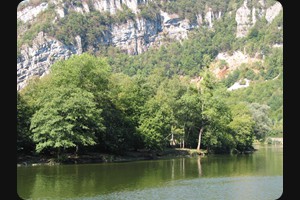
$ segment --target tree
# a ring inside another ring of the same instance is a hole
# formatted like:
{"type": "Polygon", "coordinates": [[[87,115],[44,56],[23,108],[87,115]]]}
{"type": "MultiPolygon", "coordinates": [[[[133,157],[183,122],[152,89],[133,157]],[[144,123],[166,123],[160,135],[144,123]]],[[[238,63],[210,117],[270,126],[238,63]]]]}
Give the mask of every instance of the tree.
{"type": "Polygon", "coordinates": [[[171,112],[171,108],[165,103],[164,103],[157,98],[153,98],[146,103],[144,113],[142,114],[140,123],[139,130],[142,135],[144,139],[145,145],[147,149],[156,150],[162,150],[166,145],[168,140],[167,139],[168,136],[171,132],[171,123],[172,119],[171,118],[172,116],[170,112],[171,112]]]}
{"type": "Polygon", "coordinates": [[[227,95],[225,87],[217,82],[216,78],[207,68],[201,73],[202,77],[202,81],[200,83],[199,93],[201,100],[201,121],[199,130],[197,150],[200,150],[201,144],[202,135],[205,129],[212,134],[206,137],[206,142],[209,146],[216,144],[220,137],[222,137],[223,132],[226,132],[226,125],[230,122],[231,118],[230,112],[228,107],[222,99],[227,95]]]}
{"type": "Polygon", "coordinates": [[[95,139],[95,133],[104,129],[102,122],[101,111],[103,110],[97,109],[93,94],[84,90],[77,88],[69,88],[61,86],[63,87],[54,88],[45,95],[48,100],[44,102],[40,109],[33,115],[30,128],[33,133],[33,139],[36,144],[36,151],[39,152],[48,147],[57,149],[58,159],[60,154],[60,149],[65,148],[74,147],[80,145],[92,145],[96,144],[95,139]]]}
{"type": "Polygon", "coordinates": [[[251,113],[246,103],[244,103],[240,102],[240,103],[233,105],[231,108],[233,118],[231,122],[229,123],[229,127],[233,133],[235,140],[236,145],[235,145],[237,150],[242,151],[248,150],[248,149],[252,147],[252,145],[254,138],[254,133],[253,135],[254,129],[255,121],[254,121],[251,113]]]}
{"type": "Polygon", "coordinates": [[[93,56],[87,53],[84,53],[80,55],[75,55],[71,56],[68,60],[62,60],[54,63],[54,64],[51,68],[51,83],[57,87],[62,86],[80,88],[84,90],[88,91],[94,94],[96,98],[104,98],[105,94],[108,89],[109,78],[110,74],[110,68],[106,60],[102,58],[93,56]]]}
{"type": "Polygon", "coordinates": [[[35,148],[34,147],[34,143],[31,139],[31,133],[29,129],[30,127],[30,119],[33,113],[33,110],[23,98],[19,92],[17,92],[17,152],[21,151],[26,152],[30,151],[35,148]]]}
{"type": "Polygon", "coordinates": [[[218,94],[218,89],[215,90],[213,96],[210,100],[206,105],[207,106],[205,110],[203,110],[203,115],[207,121],[207,123],[205,126],[205,134],[203,138],[203,143],[207,149],[216,152],[229,152],[233,145],[233,139],[229,131],[228,125],[232,119],[230,108],[226,104],[223,99],[223,95],[218,94]]]}
{"type": "Polygon", "coordinates": [[[249,103],[249,108],[252,114],[253,118],[254,122],[255,120],[254,132],[256,139],[260,140],[264,140],[268,134],[271,130],[271,126],[272,124],[271,120],[268,115],[270,107],[267,105],[256,103],[251,103],[250,105],[249,103]]]}
{"type": "Polygon", "coordinates": [[[34,81],[28,89],[23,92],[25,96],[31,104],[35,104],[35,112],[31,120],[31,129],[33,133],[33,139],[36,144],[36,150],[39,152],[46,148],[56,148],[59,154],[60,148],[67,148],[75,146],[78,151],[79,145],[94,145],[98,136],[104,131],[102,111],[107,99],[108,82],[110,69],[105,60],[84,53],[80,55],[75,55],[66,60],[58,61],[52,66],[49,74],[38,81],[34,81]]]}
{"type": "Polygon", "coordinates": [[[195,134],[197,134],[197,130],[199,129],[198,124],[202,123],[201,122],[201,104],[200,97],[198,93],[198,89],[195,86],[191,85],[187,87],[186,92],[182,94],[180,98],[179,99],[175,101],[174,106],[173,112],[175,117],[176,127],[177,127],[184,130],[184,134],[183,136],[186,146],[195,146],[195,134]]]}
{"type": "Polygon", "coordinates": [[[138,135],[136,133],[136,127],[131,117],[126,115],[126,113],[119,108],[111,101],[107,100],[103,108],[102,116],[104,121],[103,123],[106,128],[104,132],[96,135],[98,139],[98,143],[96,147],[100,150],[103,150],[107,152],[112,152],[116,154],[122,154],[127,150],[131,148],[136,148],[137,144],[139,141],[138,135]]]}

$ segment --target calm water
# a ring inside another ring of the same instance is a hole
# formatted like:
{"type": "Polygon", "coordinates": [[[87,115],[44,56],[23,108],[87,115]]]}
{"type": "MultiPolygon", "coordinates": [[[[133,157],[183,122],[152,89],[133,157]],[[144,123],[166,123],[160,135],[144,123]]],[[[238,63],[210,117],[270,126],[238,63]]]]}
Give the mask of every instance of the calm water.
{"type": "Polygon", "coordinates": [[[121,163],[84,164],[72,165],[46,166],[27,166],[17,168],[17,191],[19,196],[24,199],[74,199],[78,200],[85,199],[89,200],[100,199],[126,199],[130,200],[135,199],[171,199],[169,200],[180,199],[184,200],[201,199],[206,200],[210,199],[239,200],[274,200],[279,198],[283,191],[283,146],[261,145],[255,147],[260,149],[253,154],[245,155],[210,155],[205,157],[181,158],[121,163]]]}

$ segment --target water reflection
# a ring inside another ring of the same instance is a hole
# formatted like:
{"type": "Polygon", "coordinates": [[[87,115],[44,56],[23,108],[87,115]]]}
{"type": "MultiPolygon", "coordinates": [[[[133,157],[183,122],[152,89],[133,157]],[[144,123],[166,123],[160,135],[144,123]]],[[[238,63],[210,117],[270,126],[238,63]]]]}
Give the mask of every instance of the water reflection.
{"type": "Polygon", "coordinates": [[[197,159],[198,173],[200,177],[202,174],[201,161],[200,162],[201,158],[200,155],[197,159]]]}
{"type": "Polygon", "coordinates": [[[99,197],[99,195],[109,195],[115,193],[125,193],[137,191],[145,191],[168,187],[168,190],[173,187],[184,190],[193,188],[191,184],[196,184],[197,187],[205,188],[211,191],[216,187],[220,187],[227,188],[238,197],[244,197],[242,191],[252,191],[256,189],[264,190],[281,187],[282,186],[283,164],[282,148],[262,148],[253,154],[245,155],[213,155],[202,157],[184,158],[180,158],[122,163],[112,163],[71,165],[22,167],[17,167],[17,189],[18,193],[22,198],[27,199],[31,198],[36,199],[47,199],[99,197]],[[270,179],[266,177],[282,177],[276,179],[277,183],[265,185],[262,182],[260,186],[251,185],[260,178],[270,183],[270,179]],[[246,185],[248,189],[245,189],[246,185]]]}

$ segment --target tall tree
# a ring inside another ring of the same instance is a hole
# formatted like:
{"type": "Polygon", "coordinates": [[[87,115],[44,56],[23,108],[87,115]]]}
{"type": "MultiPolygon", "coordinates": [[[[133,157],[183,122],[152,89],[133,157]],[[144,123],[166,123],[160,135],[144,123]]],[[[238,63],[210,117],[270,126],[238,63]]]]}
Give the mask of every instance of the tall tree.
{"type": "Polygon", "coordinates": [[[59,149],[82,145],[92,145],[96,143],[95,136],[99,136],[103,129],[103,116],[101,116],[103,108],[107,99],[108,81],[110,73],[109,68],[105,60],[84,53],[80,55],[74,55],[67,60],[58,61],[52,66],[49,74],[41,79],[33,82],[28,89],[23,92],[25,96],[31,104],[35,104],[35,113],[32,118],[31,123],[31,129],[33,133],[33,139],[36,143],[36,150],[39,152],[44,149],[50,147],[59,149]]]}
{"type": "Polygon", "coordinates": [[[268,115],[270,107],[264,104],[255,103],[251,103],[250,105],[249,103],[249,108],[252,114],[253,119],[255,122],[254,128],[254,132],[256,139],[260,140],[264,140],[271,130],[271,126],[272,124],[271,120],[268,115]]]}
{"type": "Polygon", "coordinates": [[[254,128],[255,122],[253,119],[252,114],[248,107],[246,103],[242,102],[241,102],[237,104],[236,104],[231,107],[233,119],[232,120],[228,125],[232,132],[235,139],[235,146],[237,150],[242,151],[249,150],[247,149],[252,148],[252,144],[254,139],[254,128]]]}
{"type": "Polygon", "coordinates": [[[199,127],[199,131],[198,140],[197,150],[200,150],[201,144],[202,135],[205,129],[208,128],[209,132],[213,133],[211,137],[207,137],[206,140],[211,139],[214,135],[218,133],[220,134],[225,131],[226,133],[226,125],[231,119],[231,115],[228,107],[222,99],[227,95],[225,87],[219,83],[214,75],[207,68],[201,73],[202,79],[200,83],[199,93],[201,100],[201,122],[199,127]]]}
{"type": "Polygon", "coordinates": [[[30,120],[33,113],[33,110],[23,98],[19,92],[17,90],[17,151],[20,152],[28,152],[35,148],[32,140],[31,137],[31,133],[29,129],[30,127],[30,120]]]}
{"type": "Polygon", "coordinates": [[[171,125],[173,120],[173,116],[171,107],[167,102],[166,96],[162,93],[158,93],[157,95],[147,101],[144,107],[142,114],[140,118],[140,125],[138,129],[143,137],[146,148],[153,150],[162,150],[167,144],[168,140],[168,136],[171,132],[171,125]]]}
{"type": "Polygon", "coordinates": [[[33,116],[31,122],[31,129],[33,133],[33,139],[36,144],[36,151],[39,152],[48,147],[57,149],[58,157],[59,159],[60,151],[63,148],[75,147],[79,145],[95,145],[95,132],[104,130],[103,129],[101,114],[101,110],[97,109],[93,94],[78,88],[69,88],[61,86],[63,87],[54,88],[50,91],[47,91],[47,99],[38,111],[33,116]]]}

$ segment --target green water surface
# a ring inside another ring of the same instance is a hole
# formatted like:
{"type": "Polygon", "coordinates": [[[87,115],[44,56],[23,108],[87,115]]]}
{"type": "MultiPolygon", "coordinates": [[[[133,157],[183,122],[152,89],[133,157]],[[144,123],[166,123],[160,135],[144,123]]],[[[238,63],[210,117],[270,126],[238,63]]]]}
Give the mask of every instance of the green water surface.
{"type": "Polygon", "coordinates": [[[126,199],[130,200],[135,199],[147,199],[151,200],[156,199],[190,199],[201,199],[206,200],[210,199],[239,200],[274,200],[279,198],[283,191],[283,146],[267,145],[258,145],[258,151],[252,154],[238,155],[210,155],[203,157],[179,158],[172,158],[160,160],[141,161],[118,163],[82,164],[50,166],[27,166],[17,167],[17,193],[23,199],[89,199],[126,199]]]}

